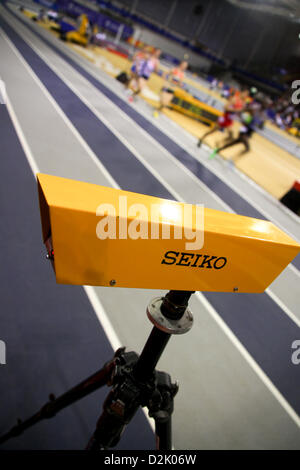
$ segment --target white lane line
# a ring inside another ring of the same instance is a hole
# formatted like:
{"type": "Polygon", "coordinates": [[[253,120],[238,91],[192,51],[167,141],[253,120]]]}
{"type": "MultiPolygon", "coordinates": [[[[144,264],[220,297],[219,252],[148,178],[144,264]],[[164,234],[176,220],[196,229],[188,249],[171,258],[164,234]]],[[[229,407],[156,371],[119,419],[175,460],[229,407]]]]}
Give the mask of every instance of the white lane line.
{"type": "Polygon", "coordinates": [[[1,28],[1,34],[10,47],[33,79],[38,85],[51,103],[59,115],[72,132],[76,137],[80,144],[90,157],[107,179],[110,184],[115,187],[118,186],[116,182],[83,138],[62,110],[44,85],[23,57],[3,30],[1,28]]]}
{"type": "MultiPolygon", "coordinates": [[[[203,295],[197,291],[196,296],[211,315],[240,353],[246,361],[248,363],[279,403],[289,415],[294,422],[300,427],[300,417],[280,392],[275,386],[253,358],[226,324],[215,309],[211,305],[203,295]]],[[[95,304],[97,309],[99,308],[97,315],[99,319],[105,314],[107,321],[106,325],[111,325],[109,320],[99,299],[99,303],[95,304]]],[[[104,330],[111,344],[115,343],[120,345],[120,341],[115,333],[113,336],[111,343],[109,336],[107,335],[111,333],[110,326],[108,332],[104,330]]],[[[145,410],[143,410],[151,426],[153,426],[145,410]]],[[[97,296],[93,287],[88,286],[88,289],[92,289],[94,291],[94,295],[97,296]]],[[[92,296],[93,301],[96,299],[92,296]]],[[[22,138],[26,141],[25,137],[22,138]]]]}
{"type": "MultiPolygon", "coordinates": [[[[107,120],[100,111],[95,108],[77,89],[51,61],[36,45],[33,45],[26,35],[26,41],[49,67],[62,79],[73,92],[94,114],[128,149],[148,170],[173,196],[177,200],[184,202],[185,198],[176,191],[172,187],[135,149],[128,141],[128,140],[119,133],[107,120]]],[[[120,113],[130,124],[131,126],[135,126],[137,131],[141,132],[144,136],[160,149],[167,157],[170,160],[185,172],[201,186],[201,181],[174,157],[151,136],[147,133],[104,95],[92,85],[88,81],[88,85],[94,88],[96,93],[100,93],[102,101],[112,106],[115,111],[120,113]]],[[[279,298],[270,288],[265,291],[272,299],[295,324],[300,327],[300,320],[279,298]]],[[[219,203],[221,203],[225,209],[234,212],[230,207],[219,198],[219,203]]],[[[216,199],[216,195],[202,183],[204,190],[211,193],[216,199]]],[[[300,274],[298,270],[294,267],[296,275],[300,274]]],[[[51,49],[50,47],[51,54],[56,54],[51,49]]],[[[79,74],[84,81],[86,79],[79,74]]],[[[44,46],[48,49],[47,45],[44,46]]],[[[59,59],[63,62],[63,59],[59,59]]]]}
{"type": "MultiPolygon", "coordinates": [[[[30,149],[18,121],[10,100],[8,96],[7,95],[7,100],[6,105],[15,129],[22,147],[25,154],[27,158],[30,168],[34,175],[35,175],[40,172],[39,171],[38,167],[33,157],[30,149]]],[[[1,33],[2,35],[2,31],[0,31],[1,33]]]]}
{"type": "MultiPolygon", "coordinates": [[[[291,263],[287,266],[295,273],[293,274],[295,274],[299,276],[300,271],[291,263]]],[[[294,237],[293,237],[294,239],[296,238],[294,237]]]]}
{"type": "Polygon", "coordinates": [[[122,345],[116,333],[100,300],[95,291],[95,289],[91,286],[83,286],[92,306],[93,307],[100,322],[105,332],[114,351],[120,348],[122,345]]]}
{"type": "Polygon", "coordinates": [[[197,291],[196,295],[201,301],[204,306],[209,312],[216,322],[226,334],[227,336],[246,360],[250,366],[281,405],[297,425],[300,428],[300,417],[280,392],[269,378],[264,372],[242,344],[232,331],[223,320],[217,312],[211,305],[207,300],[202,293],[198,292],[197,291]]]}
{"type": "MultiPolygon", "coordinates": [[[[90,286],[83,286],[87,296],[106,335],[114,351],[118,349],[123,346],[119,339],[113,326],[96,292],[94,287],[90,286]]],[[[143,411],[151,427],[153,432],[155,433],[155,424],[154,419],[149,417],[146,409],[142,408],[143,411]]]]}
{"type": "Polygon", "coordinates": [[[300,328],[300,318],[297,317],[284,303],[270,288],[267,288],[265,291],[271,298],[279,307],[281,309],[285,312],[287,316],[289,316],[292,321],[300,328]]]}

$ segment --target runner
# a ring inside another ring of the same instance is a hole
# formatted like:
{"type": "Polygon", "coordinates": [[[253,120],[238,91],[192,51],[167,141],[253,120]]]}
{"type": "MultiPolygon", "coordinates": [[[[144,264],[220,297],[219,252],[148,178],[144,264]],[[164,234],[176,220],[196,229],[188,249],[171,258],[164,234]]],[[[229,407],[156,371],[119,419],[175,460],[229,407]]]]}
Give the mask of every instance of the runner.
{"type": "Polygon", "coordinates": [[[165,86],[162,88],[160,98],[160,106],[158,110],[159,111],[168,106],[171,101],[173,97],[174,91],[176,87],[183,87],[184,83],[185,70],[186,70],[188,66],[188,62],[184,60],[180,63],[178,67],[174,68],[169,72],[165,73],[166,82],[165,86]]]}
{"type": "Polygon", "coordinates": [[[127,92],[132,97],[132,93],[131,88],[134,87],[135,88],[139,79],[142,67],[145,62],[149,58],[149,54],[145,46],[143,49],[137,52],[133,55],[132,61],[132,65],[130,71],[130,76],[128,81],[125,85],[127,92]]]}
{"type": "MultiPolygon", "coordinates": [[[[244,145],[245,149],[242,153],[248,152],[250,148],[249,144],[249,140],[254,130],[253,126],[253,122],[254,118],[252,110],[248,110],[241,113],[241,120],[242,124],[239,133],[238,137],[230,142],[219,148],[214,149],[212,153],[210,154],[209,158],[211,159],[215,157],[219,152],[225,149],[233,146],[240,143],[244,145]]],[[[231,159],[231,163],[233,163],[232,161],[231,159]]]]}
{"type": "Polygon", "coordinates": [[[249,93],[247,89],[245,89],[241,91],[236,91],[230,101],[231,101],[233,107],[236,112],[240,112],[247,108],[247,102],[249,99],[249,93]]]}
{"type": "Polygon", "coordinates": [[[150,77],[153,72],[158,71],[159,65],[159,58],[161,53],[161,49],[156,49],[152,54],[145,56],[139,60],[136,69],[136,75],[135,79],[136,81],[137,87],[128,100],[133,101],[134,97],[141,93],[150,77]]]}
{"type": "Polygon", "coordinates": [[[230,129],[234,121],[233,122],[234,111],[235,113],[234,108],[231,102],[229,102],[225,107],[223,115],[219,117],[217,123],[207,132],[198,140],[197,147],[201,147],[202,144],[204,139],[208,136],[216,132],[217,131],[221,131],[228,130],[228,138],[232,138],[232,133],[230,129]]]}

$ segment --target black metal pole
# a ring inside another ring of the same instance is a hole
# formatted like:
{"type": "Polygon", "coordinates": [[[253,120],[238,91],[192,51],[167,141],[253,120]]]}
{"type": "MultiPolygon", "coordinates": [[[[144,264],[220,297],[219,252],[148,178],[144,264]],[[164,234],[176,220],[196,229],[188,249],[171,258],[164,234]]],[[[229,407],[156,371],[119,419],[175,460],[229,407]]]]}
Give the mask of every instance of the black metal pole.
{"type": "MultiPolygon", "coordinates": [[[[136,378],[141,381],[145,381],[150,378],[171,336],[171,334],[165,332],[154,326],[148,339],[138,360],[133,372],[136,378]]],[[[161,307],[162,315],[173,320],[179,320],[183,315],[188,304],[189,299],[194,292],[189,291],[169,291],[164,298],[161,307]]]]}
{"type": "Polygon", "coordinates": [[[133,373],[136,379],[142,382],[147,381],[151,377],[156,366],[171,336],[171,335],[160,330],[155,326],[154,326],[148,339],[145,345],[134,369],[133,373]]]}
{"type": "Polygon", "coordinates": [[[155,422],[156,446],[157,451],[158,450],[171,450],[172,448],[172,420],[171,415],[166,422],[159,422],[157,419],[155,422]]]}

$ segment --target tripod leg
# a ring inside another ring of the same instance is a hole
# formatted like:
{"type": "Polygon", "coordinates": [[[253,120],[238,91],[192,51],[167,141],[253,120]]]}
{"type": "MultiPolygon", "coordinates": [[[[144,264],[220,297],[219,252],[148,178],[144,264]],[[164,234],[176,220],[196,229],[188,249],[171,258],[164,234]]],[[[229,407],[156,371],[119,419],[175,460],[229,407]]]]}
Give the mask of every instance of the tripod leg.
{"type": "Polygon", "coordinates": [[[162,421],[159,419],[155,419],[155,424],[156,444],[156,449],[159,450],[172,450],[172,419],[170,415],[167,419],[162,421]]]}
{"type": "Polygon", "coordinates": [[[155,400],[151,399],[148,406],[149,412],[149,416],[153,417],[155,421],[156,447],[157,450],[172,450],[172,414],[174,410],[174,397],[178,391],[178,384],[176,383],[172,384],[170,375],[164,372],[156,371],[157,390],[158,394],[155,394],[155,400]]]}
{"type": "Polygon", "coordinates": [[[133,404],[128,405],[122,402],[122,400],[116,399],[114,392],[110,392],[109,396],[105,402],[103,411],[96,425],[96,429],[87,446],[86,450],[93,451],[97,451],[114,447],[117,445],[126,426],[139,408],[140,403],[133,398],[133,404]]]}
{"type": "Polygon", "coordinates": [[[113,388],[109,393],[103,405],[103,411],[97,423],[95,431],[87,446],[87,450],[96,451],[116,446],[126,426],[131,420],[137,411],[143,401],[143,391],[147,385],[136,382],[132,373],[132,371],[138,359],[138,355],[135,352],[121,353],[120,360],[121,367],[117,367],[114,375],[113,388]]]}
{"type": "Polygon", "coordinates": [[[38,412],[28,419],[24,421],[18,420],[18,424],[15,426],[8,432],[0,437],[0,445],[12,437],[15,437],[21,434],[27,429],[43,419],[53,418],[59,411],[77,401],[108,383],[110,380],[114,369],[116,365],[116,358],[105,364],[103,368],[73,388],[56,399],[53,395],[50,395],[50,399],[38,412]]]}

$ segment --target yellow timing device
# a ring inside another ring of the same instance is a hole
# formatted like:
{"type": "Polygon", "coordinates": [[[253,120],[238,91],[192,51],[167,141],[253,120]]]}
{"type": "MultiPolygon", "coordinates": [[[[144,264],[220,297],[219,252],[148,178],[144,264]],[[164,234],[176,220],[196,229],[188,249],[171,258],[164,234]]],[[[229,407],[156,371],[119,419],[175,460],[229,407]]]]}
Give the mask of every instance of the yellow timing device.
{"type": "Polygon", "coordinates": [[[246,292],[263,292],[300,251],[300,245],[269,221],[261,220],[178,202],[38,173],[37,177],[43,237],[49,256],[52,260],[57,282],[64,284],[113,286],[121,287],[197,291],[246,292]]]}

